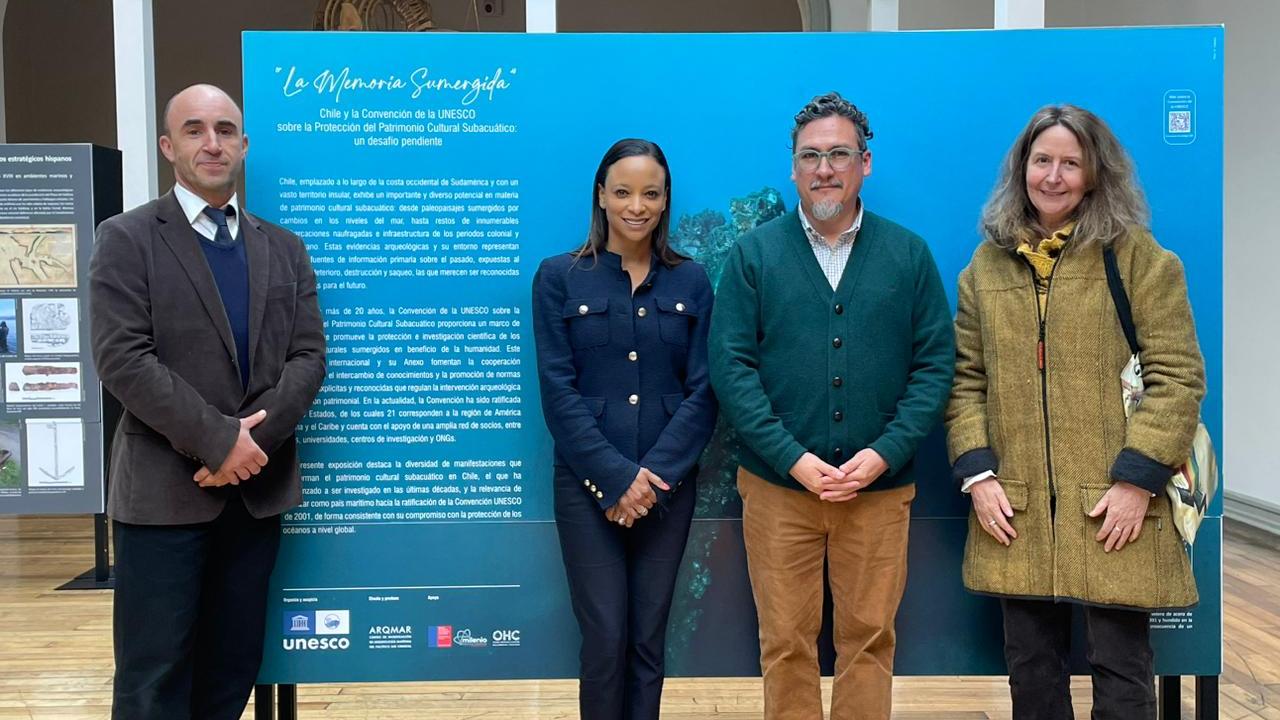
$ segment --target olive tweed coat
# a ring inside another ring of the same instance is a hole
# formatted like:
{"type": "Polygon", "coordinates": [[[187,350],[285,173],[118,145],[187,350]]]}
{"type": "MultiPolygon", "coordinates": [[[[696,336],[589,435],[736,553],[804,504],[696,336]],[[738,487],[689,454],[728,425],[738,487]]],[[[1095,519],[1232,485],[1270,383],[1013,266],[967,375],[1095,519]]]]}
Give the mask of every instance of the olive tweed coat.
{"type": "Polygon", "coordinates": [[[957,480],[994,469],[1012,506],[1018,537],[1006,548],[985,532],[971,512],[963,571],[965,585],[973,591],[1004,596],[1065,599],[1100,605],[1148,609],[1184,607],[1197,603],[1195,581],[1162,486],[1189,453],[1204,392],[1204,373],[1181,262],[1144,231],[1135,229],[1113,243],[1123,281],[1131,300],[1143,364],[1146,397],[1127,423],[1124,413],[1119,376],[1130,355],[1107,285],[1101,243],[1069,242],[1058,260],[1049,287],[1042,329],[1032,269],[1023,259],[987,241],[980,245],[959,279],[956,376],[946,417],[949,451],[957,480]],[[1154,492],[1139,539],[1108,554],[1094,538],[1103,521],[1086,516],[1115,480],[1124,480],[1154,492]],[[1043,331],[1043,372],[1038,343],[1043,331]]]}

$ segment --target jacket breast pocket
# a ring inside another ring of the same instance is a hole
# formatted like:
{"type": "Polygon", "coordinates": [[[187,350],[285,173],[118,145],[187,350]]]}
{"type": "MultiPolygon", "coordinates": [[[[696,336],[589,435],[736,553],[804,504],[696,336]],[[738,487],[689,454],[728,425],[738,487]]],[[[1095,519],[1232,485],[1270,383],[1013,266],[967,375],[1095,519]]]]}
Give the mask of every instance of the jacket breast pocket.
{"type": "Polygon", "coordinates": [[[655,301],[659,311],[658,315],[660,338],[669,344],[687,347],[693,321],[696,317],[696,309],[692,301],[684,298],[664,297],[656,297],[655,301]]]}
{"type": "Polygon", "coordinates": [[[601,346],[609,343],[610,335],[607,298],[578,298],[567,300],[563,310],[563,317],[568,327],[570,344],[574,350],[601,346]]]}

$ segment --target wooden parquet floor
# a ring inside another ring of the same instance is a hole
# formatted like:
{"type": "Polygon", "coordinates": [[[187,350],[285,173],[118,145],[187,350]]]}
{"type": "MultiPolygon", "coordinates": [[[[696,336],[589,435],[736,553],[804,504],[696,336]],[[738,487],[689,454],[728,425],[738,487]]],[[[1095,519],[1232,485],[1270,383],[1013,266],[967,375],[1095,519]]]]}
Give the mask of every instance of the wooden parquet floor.
{"type": "MultiPolygon", "coordinates": [[[[56,592],[55,587],[91,567],[92,523],[88,518],[0,517],[0,720],[105,720],[109,717],[111,673],[111,593],[104,591],[56,592]]],[[[1229,521],[1226,533],[1224,572],[1225,669],[1221,679],[1221,718],[1280,720],[1280,539],[1229,521]]],[[[571,681],[509,681],[476,683],[340,684],[299,687],[299,715],[305,720],[368,720],[424,718],[439,720],[546,720],[576,717],[575,686],[571,681]]],[[[1010,717],[1006,679],[981,677],[900,678],[895,687],[895,720],[1006,720],[1010,717]]],[[[678,679],[668,681],[663,716],[669,720],[753,720],[762,717],[759,679],[678,679]]],[[[1089,682],[1078,677],[1073,684],[1077,718],[1088,718],[1089,682]]],[[[1192,687],[1184,681],[1184,718],[1191,719],[1192,687]]]]}

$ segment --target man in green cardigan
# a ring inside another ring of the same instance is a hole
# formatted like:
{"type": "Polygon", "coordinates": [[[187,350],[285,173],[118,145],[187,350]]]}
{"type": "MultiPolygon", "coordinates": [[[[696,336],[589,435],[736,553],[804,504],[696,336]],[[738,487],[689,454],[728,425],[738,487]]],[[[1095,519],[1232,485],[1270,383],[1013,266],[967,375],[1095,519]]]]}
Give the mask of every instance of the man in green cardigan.
{"type": "Polygon", "coordinates": [[[872,136],[865,114],[835,92],[815,98],[794,117],[792,175],[801,201],[798,209],[751,231],[733,248],[720,281],[711,324],[711,376],[723,412],[743,442],[737,486],[743,499],[743,529],[753,593],[759,617],[766,720],[822,718],[816,639],[821,628],[824,560],[828,569],[834,603],[836,661],[831,718],[889,718],[895,643],[894,619],[905,585],[908,530],[915,478],[912,461],[918,445],[939,420],[950,391],[955,357],[951,312],[928,245],[917,235],[866,210],[858,194],[872,167],[867,142],[872,136]]]}

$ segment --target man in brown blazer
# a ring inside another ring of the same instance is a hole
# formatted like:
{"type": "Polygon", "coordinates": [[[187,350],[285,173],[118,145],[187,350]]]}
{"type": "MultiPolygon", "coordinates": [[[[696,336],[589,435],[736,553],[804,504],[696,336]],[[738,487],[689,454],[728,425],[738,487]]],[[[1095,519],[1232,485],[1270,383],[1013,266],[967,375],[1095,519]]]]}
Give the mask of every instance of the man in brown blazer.
{"type": "Polygon", "coordinates": [[[314,274],[303,242],[294,234],[243,211],[235,189],[248,144],[239,107],[220,88],[197,84],[175,95],[166,106],[160,148],[175,170],[176,187],[162,198],[103,222],[97,233],[90,273],[93,354],[102,383],[126,408],[112,443],[108,512],[113,520],[116,581],[114,612],[115,676],[112,718],[132,720],[239,719],[261,664],[268,583],[280,541],[280,515],[302,500],[294,430],[311,405],[325,377],[325,343],[314,274]]]}

